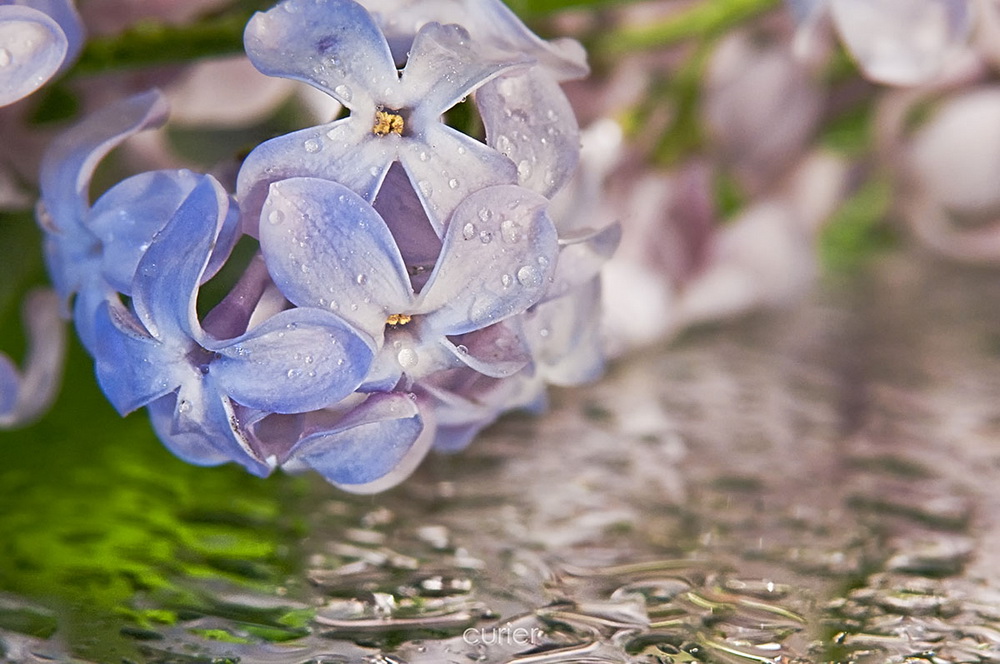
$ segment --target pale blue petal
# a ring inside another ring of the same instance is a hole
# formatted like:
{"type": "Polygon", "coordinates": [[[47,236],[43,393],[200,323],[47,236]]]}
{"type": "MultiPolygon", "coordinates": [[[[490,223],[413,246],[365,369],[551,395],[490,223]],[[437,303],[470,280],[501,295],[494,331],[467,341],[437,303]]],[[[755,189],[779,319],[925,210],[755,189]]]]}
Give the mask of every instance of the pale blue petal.
{"type": "Polygon", "coordinates": [[[444,239],[442,255],[421,296],[417,312],[427,314],[428,323],[443,334],[457,335],[488,326],[525,310],[541,298],[552,279],[556,265],[557,241],[556,229],[546,213],[547,199],[521,187],[504,185],[488,188],[470,195],[457,209],[444,239]]]}
{"type": "Polygon", "coordinates": [[[513,375],[529,364],[532,358],[530,350],[520,331],[507,321],[465,334],[442,339],[443,346],[469,367],[487,376],[499,378],[513,375]]]}
{"type": "Polygon", "coordinates": [[[273,184],[263,212],[265,220],[260,229],[261,248],[274,281],[289,300],[300,306],[313,306],[333,311],[376,339],[380,339],[389,313],[407,313],[412,307],[413,296],[404,264],[391,233],[373,208],[346,187],[333,182],[311,178],[294,178],[273,184]]]}
{"type": "Polygon", "coordinates": [[[366,485],[386,476],[403,461],[425,426],[412,395],[401,393],[382,393],[372,395],[340,420],[334,428],[311,433],[301,440],[292,451],[292,456],[315,469],[329,481],[344,488],[354,485],[366,485]]]}
{"type": "Polygon", "coordinates": [[[524,332],[532,349],[538,372],[546,382],[562,386],[578,385],[596,380],[603,374],[605,361],[599,323],[601,319],[601,291],[599,278],[595,277],[565,296],[537,304],[525,317],[524,332]]]}
{"type": "Polygon", "coordinates": [[[106,301],[118,299],[118,294],[114,291],[101,279],[99,274],[93,274],[79,286],[79,290],[72,303],[72,319],[80,341],[89,353],[93,354],[96,346],[95,318],[99,309],[106,301]]]}
{"type": "Polygon", "coordinates": [[[525,67],[533,62],[514,52],[504,53],[498,57],[492,57],[482,51],[464,28],[453,24],[427,23],[418,32],[411,48],[408,61],[401,77],[405,107],[412,109],[410,119],[416,127],[437,121],[442,114],[491,79],[515,67],[525,67]]]}
{"type": "Polygon", "coordinates": [[[27,6],[8,5],[0,7],[0,106],[8,105],[33,93],[52,77],[59,69],[67,55],[69,43],[65,33],[57,21],[43,12],[27,6]]]}
{"type": "Polygon", "coordinates": [[[519,184],[548,197],[563,187],[576,169],[580,150],[580,134],[574,111],[557,83],[536,69],[509,73],[489,82],[476,92],[476,104],[485,126],[487,143],[509,158],[517,167],[519,184]]]}
{"type": "Polygon", "coordinates": [[[372,123],[349,117],[330,124],[305,129],[274,138],[259,145],[249,154],[240,169],[237,182],[237,194],[244,220],[245,231],[250,235],[257,236],[261,210],[271,183],[294,177],[314,177],[336,181],[371,202],[396,156],[400,137],[393,134],[379,138],[372,133],[372,123]]]}
{"type": "Polygon", "coordinates": [[[395,89],[400,82],[386,41],[366,10],[352,0],[287,0],[267,12],[254,14],[247,26],[244,37],[246,52],[255,66],[267,75],[291,78],[307,82],[323,90],[351,109],[373,106],[375,97],[383,97],[386,88],[395,89]]]}
{"type": "Polygon", "coordinates": [[[593,280],[618,247],[621,239],[621,225],[616,222],[598,230],[582,229],[574,234],[561,237],[557,265],[553,280],[543,299],[545,301],[560,297],[593,280]]]}
{"type": "Polygon", "coordinates": [[[438,121],[427,125],[421,136],[401,142],[399,157],[432,225],[439,236],[443,236],[448,223],[458,204],[472,193],[489,186],[517,183],[517,171],[514,163],[495,150],[438,121]]]}
{"type": "Polygon", "coordinates": [[[199,431],[174,431],[174,419],[176,407],[176,395],[168,394],[149,404],[148,409],[151,422],[159,438],[174,455],[187,462],[198,465],[212,466],[231,461],[231,454],[221,449],[211,436],[199,431]]]}
{"type": "Polygon", "coordinates": [[[546,71],[558,80],[578,79],[587,75],[586,53],[579,43],[571,39],[559,39],[546,42],[535,35],[524,24],[501,0],[365,0],[361,3],[369,8],[389,39],[398,59],[403,57],[409,48],[418,27],[430,21],[459,24],[467,28],[482,50],[498,50],[508,53],[522,53],[539,62],[546,71]]]}
{"type": "Polygon", "coordinates": [[[46,151],[41,165],[40,180],[42,199],[54,230],[66,232],[82,224],[89,206],[88,190],[94,169],[103,157],[129,137],[143,130],[157,126],[165,121],[168,109],[163,94],[153,90],[105,107],[89,115],[81,122],[57,137],[46,151]]]}
{"type": "Polygon", "coordinates": [[[98,382],[108,399],[120,414],[125,415],[177,389],[186,370],[177,360],[178,354],[173,347],[167,346],[150,336],[135,317],[119,303],[107,302],[97,310],[95,322],[96,346],[94,350],[95,366],[98,382]]]}
{"type": "Polygon", "coordinates": [[[131,293],[132,282],[139,260],[157,232],[163,228],[201,179],[199,175],[186,170],[148,172],[125,179],[106,192],[94,203],[86,223],[102,244],[102,262],[104,278],[118,291],[127,295],[131,293]]]}
{"type": "Polygon", "coordinates": [[[175,337],[184,337],[199,340],[202,334],[196,310],[197,290],[228,212],[229,199],[219,183],[210,176],[202,176],[201,180],[190,193],[167,224],[156,236],[139,262],[133,286],[133,305],[140,320],[152,336],[162,340],[175,337]]]}
{"type": "Polygon", "coordinates": [[[280,313],[223,346],[208,346],[218,354],[209,367],[210,376],[223,392],[242,405],[273,413],[293,413],[319,409],[337,402],[355,390],[368,372],[374,353],[372,342],[361,337],[355,330],[333,314],[315,308],[298,308],[280,313]]]}
{"type": "Polygon", "coordinates": [[[83,21],[75,7],[73,0],[19,0],[19,4],[27,5],[43,12],[55,20],[59,25],[66,37],[68,43],[66,56],[62,68],[67,68],[77,57],[82,49],[86,36],[83,21]]]}

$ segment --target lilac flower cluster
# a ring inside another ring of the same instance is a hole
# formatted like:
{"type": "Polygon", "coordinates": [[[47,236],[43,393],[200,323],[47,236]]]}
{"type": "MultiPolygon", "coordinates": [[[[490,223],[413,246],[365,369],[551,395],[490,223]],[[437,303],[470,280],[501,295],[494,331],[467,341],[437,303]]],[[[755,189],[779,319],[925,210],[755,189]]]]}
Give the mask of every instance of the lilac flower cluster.
{"type": "Polygon", "coordinates": [[[247,155],[231,195],[215,177],[179,169],[137,174],[112,187],[91,204],[88,195],[92,173],[103,156],[130,136],[165,121],[166,105],[155,91],[103,109],[63,135],[45,157],[39,221],[47,233],[46,255],[52,279],[95,363],[99,384],[122,414],[146,406],[159,437],[176,455],[199,465],[234,461],[262,477],[277,467],[294,470],[312,467],[337,486],[360,493],[381,490],[408,476],[430,448],[458,451],[505,410],[543,406],[546,384],[571,384],[595,378],[603,368],[597,331],[598,273],[617,241],[616,226],[594,229],[549,215],[549,199],[569,181],[578,160],[580,132],[558,82],[587,73],[582,51],[575,42],[543,42],[497,1],[443,0],[391,1],[289,0],[253,17],[244,34],[249,59],[265,74],[305,81],[338,100],[348,113],[340,120],[270,139],[247,155]],[[234,267],[236,241],[249,236],[259,247],[235,284],[204,316],[198,312],[200,288],[225,266],[234,267]],[[471,97],[486,133],[482,142],[444,123],[447,111],[471,97]]]}

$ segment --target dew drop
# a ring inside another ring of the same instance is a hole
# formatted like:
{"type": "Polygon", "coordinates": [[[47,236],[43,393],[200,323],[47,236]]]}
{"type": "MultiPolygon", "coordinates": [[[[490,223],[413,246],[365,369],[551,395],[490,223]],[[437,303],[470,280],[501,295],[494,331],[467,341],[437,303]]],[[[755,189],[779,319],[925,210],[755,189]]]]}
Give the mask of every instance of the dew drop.
{"type": "Polygon", "coordinates": [[[429,154],[425,151],[421,151],[418,156],[421,162],[427,162],[430,158],[429,154]]]}
{"type": "Polygon", "coordinates": [[[376,166],[372,166],[369,171],[371,175],[371,176],[376,177],[378,176],[380,172],[380,168],[376,166]]]}
{"type": "Polygon", "coordinates": [[[284,212],[278,209],[275,209],[270,212],[268,216],[268,220],[270,224],[275,225],[279,225],[285,220],[285,216],[284,212]]]}
{"type": "Polygon", "coordinates": [[[309,264],[303,263],[300,265],[300,269],[303,274],[307,273],[311,270],[310,269],[308,265],[309,264]]]}
{"type": "Polygon", "coordinates": [[[532,167],[528,160],[522,160],[518,163],[517,170],[519,178],[522,182],[530,178],[532,171],[532,167]]]}
{"type": "Polygon", "coordinates": [[[334,88],[334,92],[345,102],[350,102],[352,99],[352,90],[347,85],[341,84],[334,88]]]}
{"type": "Polygon", "coordinates": [[[505,156],[509,156],[511,149],[511,141],[507,136],[503,135],[498,135],[496,142],[496,149],[500,152],[504,154],[505,156]]]}
{"type": "Polygon", "coordinates": [[[484,222],[488,221],[492,215],[492,211],[487,208],[481,208],[478,213],[479,218],[484,222]]]}
{"type": "Polygon", "coordinates": [[[460,146],[456,149],[459,155],[463,155],[466,153],[466,149],[464,146],[460,146]]]}
{"type": "Polygon", "coordinates": [[[543,338],[547,338],[550,334],[550,330],[547,328],[541,328],[543,329],[539,330],[539,335],[543,338]]]}
{"type": "Polygon", "coordinates": [[[322,147],[319,141],[313,139],[309,139],[304,142],[303,146],[306,152],[311,153],[315,153],[319,151],[322,147]]]}
{"type": "Polygon", "coordinates": [[[299,370],[293,369],[289,369],[286,373],[286,377],[289,379],[293,379],[298,377],[301,373],[299,370]]]}
{"type": "Polygon", "coordinates": [[[433,193],[433,189],[430,183],[426,180],[422,180],[418,182],[418,186],[422,194],[426,197],[430,197],[433,193]]]}
{"type": "Polygon", "coordinates": [[[463,230],[463,238],[466,240],[470,240],[475,236],[476,232],[476,228],[473,223],[469,222],[464,225],[463,230]]]}
{"type": "Polygon", "coordinates": [[[492,232],[483,230],[479,233],[480,241],[484,244],[488,244],[492,241],[493,237],[492,232]]]}
{"type": "Polygon", "coordinates": [[[549,109],[546,113],[546,116],[548,120],[554,122],[558,120],[558,115],[553,109],[549,109]]]}
{"type": "Polygon", "coordinates": [[[510,219],[504,219],[501,223],[500,228],[501,236],[504,241],[512,244],[517,242],[520,238],[520,230],[517,223],[510,219]]]}
{"type": "Polygon", "coordinates": [[[501,282],[504,288],[508,288],[512,282],[512,277],[508,274],[504,273],[501,277],[501,282]]]}
{"type": "Polygon", "coordinates": [[[183,399],[179,401],[177,409],[179,413],[189,413],[192,409],[192,404],[187,400],[183,399]]]}
{"type": "Polygon", "coordinates": [[[537,261],[538,265],[544,268],[545,267],[550,263],[549,259],[545,256],[540,255],[539,257],[538,255],[537,261]]]}
{"type": "Polygon", "coordinates": [[[311,364],[315,362],[314,356],[310,355],[306,355],[304,358],[304,362],[307,364],[311,364]]]}
{"type": "Polygon", "coordinates": [[[415,367],[418,363],[419,359],[415,350],[407,347],[400,350],[397,355],[397,359],[400,365],[405,369],[409,369],[415,367]]]}
{"type": "Polygon", "coordinates": [[[517,279],[520,284],[529,288],[535,288],[541,285],[542,279],[542,273],[536,268],[530,265],[526,265],[519,268],[516,274],[517,279]]]}
{"type": "Polygon", "coordinates": [[[456,349],[461,355],[468,355],[469,351],[468,347],[464,345],[458,345],[457,344],[456,349]]]}
{"type": "Polygon", "coordinates": [[[367,282],[367,278],[365,274],[360,273],[356,276],[355,280],[358,285],[363,285],[367,282]]]}
{"type": "Polygon", "coordinates": [[[453,178],[449,180],[448,185],[451,189],[455,189],[459,186],[459,182],[457,179],[453,178]]]}

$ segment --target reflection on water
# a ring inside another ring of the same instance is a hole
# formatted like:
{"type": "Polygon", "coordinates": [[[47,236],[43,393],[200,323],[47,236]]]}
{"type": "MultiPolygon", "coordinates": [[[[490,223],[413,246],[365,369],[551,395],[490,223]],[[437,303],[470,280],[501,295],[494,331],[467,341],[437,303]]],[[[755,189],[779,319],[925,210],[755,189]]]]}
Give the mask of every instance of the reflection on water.
{"type": "Polygon", "coordinates": [[[598,386],[555,394],[552,414],[542,419],[509,417],[461,455],[433,459],[408,483],[383,496],[357,498],[311,483],[282,486],[276,515],[256,504],[254,520],[234,523],[233,508],[189,513],[223,540],[258,532],[266,557],[216,556],[210,566],[170,566],[170,592],[133,583],[133,595],[84,636],[72,628],[87,605],[61,606],[53,596],[0,595],[0,647],[7,662],[38,662],[78,655],[78,661],[287,663],[578,662],[1000,662],[1000,421],[1000,276],[893,260],[850,285],[832,285],[798,311],[709,330],[622,363],[598,386]]]}

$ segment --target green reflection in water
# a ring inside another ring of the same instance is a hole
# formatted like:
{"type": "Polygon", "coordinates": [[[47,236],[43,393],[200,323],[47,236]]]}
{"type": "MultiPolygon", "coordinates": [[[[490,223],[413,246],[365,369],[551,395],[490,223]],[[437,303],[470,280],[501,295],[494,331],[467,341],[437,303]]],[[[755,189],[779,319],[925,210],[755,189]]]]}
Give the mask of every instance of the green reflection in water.
{"type": "MultiPolygon", "coordinates": [[[[79,346],[73,347],[61,397],[54,408],[39,424],[0,436],[0,590],[34,600],[52,609],[58,619],[60,635],[71,644],[75,655],[98,661],[110,661],[133,654],[138,633],[154,639],[156,629],[203,612],[220,616],[231,612],[216,594],[244,590],[273,594],[298,569],[298,544],[306,528],[300,503],[305,492],[305,480],[281,475],[262,481],[236,467],[200,468],[174,458],[157,440],[144,413],[121,419],[105,400],[94,381],[89,358],[79,346]]],[[[285,640],[298,631],[281,609],[241,610],[245,615],[231,616],[261,628],[263,639],[285,640]]],[[[15,610],[6,622],[0,610],[0,627],[21,631],[15,610]]]]}

